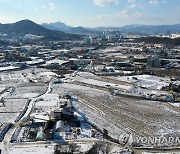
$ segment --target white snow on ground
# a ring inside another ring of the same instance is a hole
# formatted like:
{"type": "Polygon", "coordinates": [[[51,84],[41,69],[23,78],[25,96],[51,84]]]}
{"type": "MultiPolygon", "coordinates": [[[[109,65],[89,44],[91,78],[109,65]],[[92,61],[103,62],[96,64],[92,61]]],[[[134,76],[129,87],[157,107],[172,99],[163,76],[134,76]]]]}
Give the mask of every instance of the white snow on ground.
{"type": "Polygon", "coordinates": [[[130,86],[122,85],[117,85],[117,86],[114,84],[106,82],[104,82],[92,79],[87,79],[79,78],[78,81],[80,81],[84,83],[95,85],[103,87],[109,86],[108,85],[113,88],[119,88],[127,90],[130,89],[130,86]]]}
{"type": "MultiPolygon", "coordinates": [[[[19,113],[23,110],[27,101],[27,99],[4,99],[4,107],[0,107],[0,112],[16,112],[19,113]]],[[[1,117],[1,113],[0,113],[0,117],[1,117]]]]}
{"type": "MultiPolygon", "coordinates": [[[[80,111],[81,112],[85,113],[84,116],[88,118],[91,122],[97,125],[100,129],[107,128],[112,137],[117,138],[118,138],[117,134],[126,130],[123,129],[124,127],[122,122],[122,129],[121,127],[119,123],[113,123],[113,119],[110,123],[112,124],[107,124],[108,122],[106,118],[107,114],[106,116],[106,111],[102,110],[104,112],[105,112],[105,117],[100,110],[95,109],[97,108],[101,109],[101,107],[98,107],[98,103],[105,107],[107,106],[108,102],[108,101],[103,104],[101,103],[105,100],[98,100],[98,96],[104,95],[104,99],[109,93],[109,92],[101,90],[99,90],[97,86],[97,88],[90,88],[91,86],[88,87],[89,84],[100,86],[105,86],[105,82],[106,83],[110,84],[107,82],[99,81],[98,77],[97,76],[97,81],[94,74],[88,73],[75,73],[72,75],[66,75],[67,78],[70,78],[70,80],[79,81],[79,82],[88,83],[86,87],[86,85],[82,86],[74,84],[76,83],[71,84],[71,82],[67,83],[59,84],[53,86],[52,94],[53,93],[61,93],[66,91],[73,95],[73,96],[77,94],[77,96],[81,93],[79,97],[81,97],[81,95],[85,95],[83,99],[76,97],[79,99],[79,103],[74,103],[76,106],[80,111]],[[87,93],[87,96],[91,96],[92,97],[86,100],[86,95],[87,93]],[[92,99],[93,104],[89,103],[92,101],[89,99],[92,99]],[[96,101],[97,105],[96,107],[95,103],[96,101]]],[[[154,115],[149,113],[154,113],[158,116],[158,111],[163,112],[167,114],[177,114],[179,113],[174,110],[171,111],[169,106],[167,106],[168,109],[164,108],[160,110],[161,106],[166,106],[158,102],[154,102],[145,100],[140,100],[140,101],[132,99],[130,99],[122,97],[126,100],[116,100],[119,105],[117,106],[122,106],[121,102],[124,103],[124,101],[131,101],[126,103],[132,105],[127,107],[125,104],[125,109],[129,110],[129,107],[134,106],[135,110],[137,110],[136,107],[140,109],[139,110],[135,112],[135,113],[133,113],[133,109],[131,112],[127,112],[127,113],[122,110],[119,110],[115,108],[110,108],[110,112],[113,111],[113,112],[118,114],[120,111],[120,117],[125,117],[125,118],[133,116],[129,119],[134,119],[135,116],[136,118],[136,112],[138,112],[137,113],[139,117],[133,122],[129,122],[133,124],[137,121],[142,122],[142,124],[146,123],[150,123],[150,122],[145,120],[147,119],[151,121],[152,125],[156,125],[156,126],[165,124],[165,128],[167,123],[171,123],[169,119],[167,118],[163,123],[161,117],[154,119],[157,121],[154,121],[153,117],[154,115]],[[148,119],[146,113],[144,110],[148,110],[149,115],[151,118],[148,119]],[[130,102],[134,100],[134,103],[130,102]],[[144,114],[146,118],[144,118],[143,116],[144,114]],[[139,112],[141,113],[143,114],[139,114],[139,112]]],[[[153,93],[158,94],[167,93],[163,91],[146,89],[136,86],[136,88],[131,88],[128,90],[134,91],[138,90],[138,92],[143,93],[153,93]]],[[[156,132],[155,131],[155,127],[151,127],[151,123],[149,128],[153,130],[147,130],[142,133],[156,132]]],[[[116,98],[113,96],[109,96],[111,101],[111,97],[116,98]]],[[[134,127],[130,127],[131,130],[134,127]]],[[[173,123],[171,126],[174,127],[173,123]]],[[[136,132],[140,132],[139,130],[136,132]]],[[[163,119],[165,119],[164,116],[163,119]]],[[[128,130],[128,128],[125,129],[128,130]]],[[[175,131],[177,131],[176,128],[175,131]]],[[[117,85],[116,88],[118,87],[117,85]]]]}
{"type": "Polygon", "coordinates": [[[27,82],[27,79],[22,75],[23,74],[18,72],[16,73],[2,73],[0,76],[3,84],[4,83],[14,83],[15,84],[16,83],[27,82]]]}
{"type": "Polygon", "coordinates": [[[0,93],[1,93],[7,88],[5,86],[1,86],[0,89],[0,93]]]}
{"type": "Polygon", "coordinates": [[[127,47],[121,46],[118,46],[114,47],[109,47],[105,49],[101,50],[103,49],[99,50],[96,50],[102,53],[108,53],[120,51],[123,51],[123,49],[135,50],[139,50],[142,48],[134,47],[127,47]]]}
{"type": "Polygon", "coordinates": [[[119,77],[121,81],[126,82],[132,83],[132,86],[119,84],[115,84],[98,80],[94,79],[94,75],[89,73],[80,73],[77,75],[69,78],[73,81],[76,81],[87,84],[98,86],[106,88],[112,88],[118,90],[119,90],[122,92],[126,92],[134,95],[134,94],[142,96],[151,95],[166,95],[169,93],[166,91],[160,90],[162,87],[170,85],[169,84],[169,80],[167,79],[162,78],[154,76],[147,75],[131,76],[123,77],[119,77]]]}
{"type": "Polygon", "coordinates": [[[44,107],[47,106],[52,106],[53,107],[58,105],[59,100],[59,96],[56,94],[46,94],[42,97],[41,98],[41,99],[35,103],[35,106],[43,107],[44,105],[44,107]]]}
{"type": "Polygon", "coordinates": [[[86,152],[92,147],[94,143],[89,143],[85,144],[78,144],[76,145],[80,147],[80,151],[82,152],[86,152]]]}
{"type": "Polygon", "coordinates": [[[27,79],[29,79],[37,83],[42,82],[40,83],[44,82],[48,82],[52,79],[56,78],[57,74],[49,71],[44,71],[46,72],[42,72],[30,74],[27,75],[27,79]]]}
{"type": "Polygon", "coordinates": [[[167,91],[157,90],[144,89],[139,87],[133,87],[127,91],[133,94],[145,95],[149,94],[160,95],[163,95],[161,94],[165,95],[169,93],[167,91]]]}
{"type": "Polygon", "coordinates": [[[22,94],[16,95],[17,98],[34,98],[38,96],[40,94],[38,93],[26,93],[22,94]]]}
{"type": "Polygon", "coordinates": [[[180,107],[180,103],[173,103],[174,106],[179,107],[180,107]]]}
{"type": "Polygon", "coordinates": [[[54,60],[47,61],[46,64],[51,64],[56,63],[60,65],[61,65],[68,62],[69,61],[66,61],[58,59],[52,59],[54,60]]]}
{"type": "Polygon", "coordinates": [[[16,118],[19,114],[20,113],[0,113],[0,123],[12,123],[16,118]]]}
{"type": "MultiPolygon", "coordinates": [[[[8,72],[1,72],[0,77],[1,81],[0,82],[0,92],[2,92],[0,95],[0,100],[2,97],[4,101],[0,105],[0,124],[5,123],[11,123],[21,114],[19,113],[23,111],[28,100],[26,99],[32,99],[30,98],[36,97],[44,93],[46,93],[45,92],[47,88],[47,84],[41,83],[29,83],[28,75],[31,75],[34,71],[34,75],[39,74],[42,72],[47,72],[49,71],[44,69],[38,68],[32,68],[34,69],[29,69],[16,71],[8,72]],[[4,93],[5,88],[7,88],[7,89],[4,93]]],[[[43,76],[47,76],[52,74],[55,75],[52,73],[44,73],[45,75],[43,76]]]]}
{"type": "Polygon", "coordinates": [[[5,97],[8,98],[33,98],[38,96],[46,91],[46,84],[41,84],[35,83],[37,84],[31,83],[21,83],[17,85],[15,85],[15,86],[11,91],[9,95],[5,97]]]}
{"type": "Polygon", "coordinates": [[[41,76],[56,76],[58,74],[51,72],[42,72],[38,74],[41,76]]]}
{"type": "MultiPolygon", "coordinates": [[[[123,117],[132,120],[131,116],[136,117],[136,113],[128,112],[129,108],[134,105],[133,112],[137,106],[141,106],[140,110],[136,111],[139,119],[138,120],[141,124],[146,123],[146,119],[142,116],[144,114],[146,118],[149,116],[151,116],[150,114],[147,116],[145,112],[142,111],[146,109],[147,104],[148,111],[151,109],[149,104],[153,104],[153,102],[149,102],[146,104],[136,101],[132,103],[120,101],[116,99],[113,101],[116,101],[118,105],[116,107],[123,105],[119,110],[113,107],[113,105],[109,108],[108,104],[112,97],[115,98],[116,96],[109,95],[109,92],[86,86],[81,86],[74,84],[65,83],[61,84],[54,84],[51,94],[46,94],[34,103],[35,107],[45,109],[42,113],[46,113],[50,107],[52,112],[53,107],[57,106],[59,99],[58,94],[62,94],[66,92],[77,94],[82,94],[79,102],[75,102],[78,108],[81,108],[81,110],[88,119],[94,123],[102,129],[104,128],[108,128],[108,131],[113,137],[118,138],[119,132],[123,132],[124,128],[128,129],[128,126],[134,126],[132,125],[127,125],[123,126],[123,122],[119,124],[117,119],[123,117]],[[117,120],[115,123],[113,120],[113,115],[117,120]],[[86,97],[82,97],[83,94],[86,97]],[[107,114],[101,114],[105,112],[107,114]],[[121,114],[117,114],[119,112],[121,112],[121,114]]],[[[129,86],[118,84],[114,84],[98,80],[98,78],[94,78],[94,75],[89,73],[80,73],[74,76],[69,74],[69,82],[78,81],[87,84],[103,87],[108,87],[110,86],[117,89],[122,89],[131,91],[132,93],[136,93],[136,89],[138,93],[152,92],[157,93],[159,88],[167,84],[169,79],[166,79],[153,76],[146,76],[148,75],[140,76],[133,76],[138,79],[133,79],[131,75],[129,82],[136,85],[138,87],[129,86]],[[141,88],[141,84],[142,84],[149,88],[145,90],[141,88]],[[145,81],[147,78],[147,82],[145,81]],[[155,90],[151,89],[155,88],[155,90]]],[[[30,85],[27,81],[28,77],[33,77],[37,78],[41,76],[51,78],[51,76],[55,76],[55,74],[46,70],[43,72],[40,70],[35,70],[33,74],[28,75],[26,77],[21,74],[18,70],[18,72],[10,75],[2,74],[3,78],[3,83],[2,87],[13,83],[14,82],[20,82],[17,87],[13,84],[15,86],[15,90],[11,96],[14,96],[14,98],[22,96],[33,97],[38,94],[41,94],[47,87],[46,83],[35,87],[38,83],[30,85]],[[12,82],[8,84],[8,80],[12,82]],[[6,76],[8,77],[6,80],[6,76]]],[[[53,145],[52,149],[48,147],[36,145],[36,147],[26,147],[22,145],[22,149],[21,147],[11,148],[10,153],[14,154],[18,153],[19,154],[24,153],[31,154],[38,153],[42,153],[48,154],[53,153],[53,145]]],[[[159,121],[159,125],[166,122],[165,120],[171,121],[171,118],[166,117],[154,118],[152,114],[152,119],[150,119],[153,124],[157,124],[159,121]],[[154,120],[159,119],[156,121],[154,120]]],[[[177,112],[172,110],[168,107],[162,110],[158,110],[158,105],[154,106],[156,107],[152,107],[152,110],[156,110],[161,111],[165,113],[168,112],[167,116],[174,116],[177,112]]],[[[17,117],[17,114],[7,114],[0,114],[0,117],[8,122],[13,120],[17,117]]],[[[90,133],[83,125],[82,128],[83,132],[87,137],[90,133]]],[[[47,116],[44,116],[40,113],[39,115],[33,114],[37,118],[47,118],[47,116]]],[[[82,145],[82,150],[85,150],[89,147],[86,145],[82,145]]],[[[129,121],[129,123],[137,123],[137,121],[129,121]]],[[[127,83],[127,79],[125,80],[126,77],[122,77],[127,83]]],[[[159,112],[155,115],[159,116],[159,112]]],[[[137,127],[139,132],[140,127],[137,127]]],[[[129,101],[135,101],[130,99],[129,101]]],[[[28,70],[27,75],[28,71],[31,72],[31,70],[28,70]]],[[[77,116],[82,117],[77,114],[77,116]]],[[[127,123],[128,120],[125,119],[127,123]]],[[[123,121],[123,118],[120,120],[123,121]]],[[[160,91],[161,93],[164,91],[160,91]]]]}
{"type": "MultiPolygon", "coordinates": [[[[117,154],[121,153],[122,150],[123,149],[117,146],[114,146],[110,151],[109,153],[112,154],[117,154]]],[[[127,153],[122,153],[125,154],[129,154],[127,153]]]]}
{"type": "Polygon", "coordinates": [[[0,67],[0,71],[5,71],[8,70],[6,71],[11,70],[18,69],[19,67],[12,66],[9,66],[5,67],[0,67]]]}
{"type": "Polygon", "coordinates": [[[93,85],[102,86],[100,87],[105,87],[109,86],[116,89],[120,89],[129,90],[131,87],[130,86],[122,85],[113,84],[108,82],[105,82],[93,79],[86,78],[86,75],[89,75],[85,73],[81,73],[80,76],[78,76],[72,77],[72,78],[73,81],[77,81],[93,85]]]}
{"type": "Polygon", "coordinates": [[[78,112],[74,112],[74,115],[78,117],[76,118],[80,121],[83,121],[84,119],[78,112]]]}
{"type": "Polygon", "coordinates": [[[45,61],[42,59],[35,59],[31,61],[26,61],[26,64],[31,65],[37,64],[45,61]]]}
{"type": "Polygon", "coordinates": [[[107,121],[102,115],[99,115],[99,113],[91,108],[88,107],[78,103],[74,105],[76,106],[76,107],[82,114],[83,112],[83,116],[87,118],[87,120],[91,122],[94,125],[98,126],[99,129],[103,130],[105,128],[107,129],[110,136],[114,138],[118,139],[119,135],[120,132],[124,132],[126,130],[123,130],[115,125],[111,124],[109,124],[107,123],[111,121],[107,121]]]}
{"type": "Polygon", "coordinates": [[[110,77],[113,79],[126,82],[135,84],[136,85],[140,87],[141,87],[154,90],[160,90],[162,87],[169,86],[170,80],[169,78],[164,78],[151,75],[138,75],[134,76],[130,76],[114,77],[110,77]]]}
{"type": "Polygon", "coordinates": [[[31,78],[39,78],[44,77],[51,78],[57,75],[55,74],[57,73],[49,72],[40,72],[38,73],[32,74],[28,74],[28,76],[26,77],[31,78]]]}
{"type": "Polygon", "coordinates": [[[45,115],[47,116],[38,114],[34,115],[36,114],[31,114],[31,116],[32,116],[36,119],[48,121],[49,120],[49,116],[45,115]]]}
{"type": "Polygon", "coordinates": [[[44,146],[36,144],[38,145],[34,146],[33,145],[28,147],[23,147],[25,146],[19,147],[17,147],[10,149],[9,154],[53,154],[54,152],[54,146],[50,145],[44,145],[44,146]]]}
{"type": "Polygon", "coordinates": [[[42,79],[41,82],[44,82],[42,78],[44,78],[44,80],[47,78],[51,79],[51,78],[55,76],[56,74],[45,69],[39,68],[38,69],[36,68],[31,69],[33,68],[29,69],[16,71],[12,71],[11,73],[6,72],[2,72],[0,75],[1,80],[1,84],[5,84],[11,86],[15,84],[25,83],[29,82],[29,78],[36,78],[34,79],[38,78],[42,79]]]}
{"type": "MultiPolygon", "coordinates": [[[[78,110],[80,112],[84,115],[82,116],[85,117],[92,123],[96,125],[102,130],[104,129],[102,128],[107,128],[108,126],[109,130],[108,128],[109,133],[112,137],[117,138],[119,137],[117,133],[122,132],[123,132],[123,130],[112,124],[110,125],[106,124],[108,123],[106,119],[103,118],[104,114],[103,115],[99,115],[103,113],[104,112],[96,108],[96,107],[92,105],[91,106],[87,104],[85,101],[83,106],[83,104],[78,102],[74,102],[73,104],[78,110]]],[[[63,84],[54,86],[53,91],[51,92],[56,93],[61,93],[65,91],[67,91],[73,94],[73,91],[80,89],[80,91],[84,91],[84,92],[89,94],[90,95],[94,96],[101,95],[105,95],[109,94],[108,92],[96,89],[91,88],[89,87],[77,85],[66,83],[63,84]]],[[[79,100],[83,102],[85,100],[79,100]]]]}

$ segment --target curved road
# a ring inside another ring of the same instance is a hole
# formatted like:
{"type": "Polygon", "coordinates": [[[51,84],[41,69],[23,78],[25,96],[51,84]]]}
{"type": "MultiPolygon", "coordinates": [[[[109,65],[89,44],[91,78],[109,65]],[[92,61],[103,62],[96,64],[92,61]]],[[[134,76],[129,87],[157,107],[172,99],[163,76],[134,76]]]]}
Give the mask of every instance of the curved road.
{"type": "Polygon", "coordinates": [[[45,93],[42,94],[35,98],[32,98],[29,104],[28,108],[25,113],[22,117],[18,122],[13,122],[13,126],[10,129],[6,134],[3,141],[1,147],[2,145],[2,154],[7,154],[9,153],[9,149],[11,145],[10,143],[12,135],[13,135],[17,127],[23,119],[30,116],[32,110],[34,105],[35,105],[35,102],[43,96],[51,92],[52,88],[52,82],[49,82],[49,84],[45,93]]]}

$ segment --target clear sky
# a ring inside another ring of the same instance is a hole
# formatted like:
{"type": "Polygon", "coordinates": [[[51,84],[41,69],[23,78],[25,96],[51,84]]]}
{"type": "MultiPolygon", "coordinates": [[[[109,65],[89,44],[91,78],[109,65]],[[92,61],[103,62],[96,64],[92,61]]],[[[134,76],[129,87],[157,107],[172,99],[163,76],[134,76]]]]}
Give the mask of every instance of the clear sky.
{"type": "Polygon", "coordinates": [[[72,26],[83,26],[87,27],[108,26],[121,26],[131,24],[149,24],[153,25],[168,24],[175,24],[180,23],[180,0],[0,0],[0,23],[9,23],[18,21],[24,19],[29,19],[37,23],[47,23],[60,21],[72,26]]]}

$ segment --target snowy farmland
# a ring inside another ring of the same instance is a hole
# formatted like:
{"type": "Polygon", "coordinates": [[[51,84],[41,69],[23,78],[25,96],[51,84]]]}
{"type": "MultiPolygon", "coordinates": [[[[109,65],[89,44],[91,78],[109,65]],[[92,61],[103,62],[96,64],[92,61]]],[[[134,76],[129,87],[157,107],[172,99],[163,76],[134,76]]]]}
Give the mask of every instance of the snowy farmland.
{"type": "Polygon", "coordinates": [[[131,76],[115,77],[111,77],[112,79],[126,82],[135,84],[136,85],[140,87],[141,87],[153,90],[159,90],[163,88],[164,87],[169,86],[170,80],[169,78],[164,78],[151,75],[137,75],[135,76],[131,76]]]}
{"type": "Polygon", "coordinates": [[[39,74],[45,71],[46,70],[40,69],[28,69],[26,70],[14,71],[10,73],[8,72],[4,72],[0,74],[0,122],[1,120],[0,125],[1,125],[3,129],[5,124],[6,126],[8,123],[12,123],[16,120],[18,119],[18,118],[24,110],[30,99],[34,98],[44,93],[46,93],[45,92],[47,88],[47,84],[45,84],[42,80],[42,83],[35,83],[29,82],[29,78],[27,74],[31,76],[34,75],[39,74]]]}
{"type": "MultiPolygon", "coordinates": [[[[1,130],[8,123],[13,123],[24,110],[24,109],[28,111],[25,115],[30,115],[38,121],[49,120],[48,114],[60,106],[60,100],[67,93],[72,96],[72,100],[73,105],[78,112],[75,114],[81,118],[79,119],[85,119],[90,123],[102,131],[107,130],[109,136],[118,140],[120,134],[125,133],[130,133],[136,136],[165,135],[178,136],[180,131],[179,124],[180,126],[180,115],[179,108],[174,106],[167,102],[153,101],[142,98],[133,97],[129,97],[122,95],[113,95],[110,89],[113,89],[134,94],[140,93],[145,93],[165,94],[169,93],[162,88],[169,85],[170,79],[147,75],[114,77],[100,76],[85,72],[77,72],[65,75],[65,78],[59,79],[56,74],[45,69],[33,69],[35,68],[22,71],[15,71],[10,74],[8,73],[1,73],[0,90],[0,110],[1,130]],[[62,82],[53,82],[58,80],[62,82]]],[[[11,148],[9,153],[18,153],[23,150],[27,153],[38,153],[40,149],[45,150],[47,146],[39,146],[31,148],[25,146],[19,147],[11,148]]],[[[52,153],[54,147],[52,146],[45,151],[48,153],[52,153]]],[[[82,128],[82,132],[86,135],[92,133],[82,128]]]]}
{"type": "Polygon", "coordinates": [[[89,87],[89,85],[85,86],[68,83],[58,85],[54,85],[52,93],[60,93],[65,90],[75,96],[80,101],[75,104],[85,115],[91,122],[95,124],[102,129],[106,128],[111,135],[115,138],[118,138],[118,135],[124,132],[130,132],[138,136],[145,135],[156,134],[159,129],[163,129],[165,133],[166,132],[173,132],[175,136],[180,131],[178,126],[180,125],[179,120],[180,114],[179,109],[171,106],[171,105],[156,101],[141,100],[136,98],[130,98],[122,96],[112,96],[108,91],[104,91],[99,89],[95,87],[89,87]]]}
{"type": "Polygon", "coordinates": [[[23,153],[30,154],[38,154],[42,153],[43,150],[43,154],[53,154],[54,152],[54,146],[52,145],[43,145],[45,146],[41,145],[38,145],[34,146],[33,145],[29,146],[17,147],[10,149],[9,154],[21,154],[23,150],[23,153]]]}

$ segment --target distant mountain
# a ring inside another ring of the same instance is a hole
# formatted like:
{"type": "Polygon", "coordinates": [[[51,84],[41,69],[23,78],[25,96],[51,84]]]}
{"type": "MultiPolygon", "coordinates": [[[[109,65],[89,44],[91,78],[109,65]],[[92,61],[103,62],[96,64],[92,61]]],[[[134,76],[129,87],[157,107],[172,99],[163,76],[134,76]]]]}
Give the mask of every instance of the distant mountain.
{"type": "Polygon", "coordinates": [[[95,27],[94,29],[92,28],[86,28],[79,26],[80,27],[75,27],[69,26],[64,23],[60,22],[56,22],[54,23],[45,23],[41,24],[42,27],[52,30],[56,30],[65,32],[69,33],[78,34],[88,34],[95,33],[99,32],[98,28],[97,31],[95,27]]]}
{"type": "Polygon", "coordinates": [[[42,26],[48,29],[61,31],[70,33],[79,34],[89,34],[94,33],[101,32],[108,29],[108,30],[111,29],[121,30],[123,32],[129,32],[143,34],[162,34],[175,33],[179,33],[180,31],[180,24],[172,25],[139,25],[141,24],[128,25],[120,27],[98,27],[92,28],[88,27],[84,27],[78,26],[80,27],[75,27],[69,26],[64,23],[60,22],[57,22],[55,23],[46,24],[48,23],[42,24],[42,26]]]}
{"type": "Polygon", "coordinates": [[[23,36],[27,34],[31,34],[35,35],[44,36],[44,39],[56,39],[54,40],[75,39],[80,38],[80,36],[76,35],[69,34],[59,31],[55,31],[47,29],[37,24],[32,21],[28,20],[22,20],[15,23],[9,24],[0,24],[0,33],[2,33],[12,35],[19,35],[23,36]]]}
{"type": "Polygon", "coordinates": [[[173,33],[180,32],[180,24],[175,24],[177,25],[128,25],[118,28],[122,31],[127,32],[142,33],[151,34],[151,33],[153,34],[157,33],[158,34],[162,34],[173,33]]]}
{"type": "Polygon", "coordinates": [[[65,32],[76,34],[88,34],[97,33],[100,31],[90,30],[83,27],[79,26],[80,27],[76,27],[68,30],[65,32]]]}
{"type": "Polygon", "coordinates": [[[74,27],[68,26],[65,24],[61,22],[52,23],[48,24],[42,24],[43,26],[37,24],[32,21],[28,20],[22,20],[15,23],[9,24],[0,24],[0,33],[8,34],[13,35],[22,35],[30,34],[44,36],[44,39],[54,40],[52,39],[58,40],[77,39],[81,36],[76,34],[90,34],[102,32],[103,30],[110,29],[118,29],[124,32],[142,33],[147,34],[156,34],[154,33],[161,34],[176,33],[180,33],[180,24],[172,25],[158,25],[160,26],[154,25],[128,25],[120,27],[105,27],[89,28],[85,28],[80,26],[78,27],[74,27]]]}
{"type": "Polygon", "coordinates": [[[50,24],[46,23],[41,24],[42,27],[52,30],[65,31],[66,31],[73,28],[74,27],[69,26],[64,23],[60,22],[57,22],[53,23],[48,23],[50,24]]]}
{"type": "Polygon", "coordinates": [[[179,33],[180,31],[180,24],[172,25],[141,25],[136,24],[132,25],[128,25],[120,27],[101,27],[91,28],[87,28],[88,30],[92,30],[103,31],[109,29],[107,30],[112,29],[122,30],[120,31],[124,32],[141,33],[148,34],[156,34],[154,33],[160,34],[175,33],[179,33]]]}

